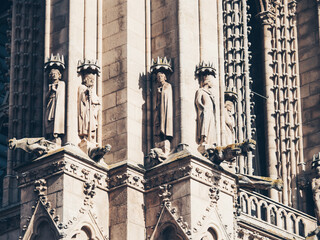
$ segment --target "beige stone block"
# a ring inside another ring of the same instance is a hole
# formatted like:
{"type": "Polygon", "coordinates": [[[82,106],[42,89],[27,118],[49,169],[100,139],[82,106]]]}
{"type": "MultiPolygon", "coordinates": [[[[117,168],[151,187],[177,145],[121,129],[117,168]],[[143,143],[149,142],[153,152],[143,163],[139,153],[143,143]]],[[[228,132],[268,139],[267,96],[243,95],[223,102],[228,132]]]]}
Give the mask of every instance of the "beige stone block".
{"type": "Polygon", "coordinates": [[[127,40],[127,32],[123,31],[122,31],[104,39],[103,44],[104,45],[103,48],[107,50],[110,50],[123,45],[126,44],[127,40]]]}
{"type": "Polygon", "coordinates": [[[124,224],[111,225],[110,228],[110,239],[117,240],[122,240],[127,239],[127,227],[126,223],[122,223],[124,224]]]}
{"type": "Polygon", "coordinates": [[[304,98],[309,96],[310,92],[309,93],[310,85],[308,84],[301,86],[300,90],[301,98],[304,98]]]}
{"type": "Polygon", "coordinates": [[[127,89],[122,89],[116,92],[116,101],[117,105],[127,102],[127,89]]]}
{"type": "Polygon", "coordinates": [[[116,92],[114,92],[103,96],[102,99],[102,106],[104,110],[107,109],[109,109],[116,106],[116,92]]]}
{"type": "Polygon", "coordinates": [[[122,223],[126,223],[127,221],[127,205],[120,205],[122,206],[112,207],[108,208],[110,209],[109,215],[110,214],[110,226],[122,223]]]}
{"type": "Polygon", "coordinates": [[[116,122],[112,122],[108,124],[103,126],[102,133],[103,135],[103,139],[108,139],[113,137],[117,135],[117,124],[116,122]]]}
{"type": "Polygon", "coordinates": [[[119,134],[124,133],[128,131],[127,128],[127,118],[122,118],[124,119],[118,119],[120,120],[116,121],[116,133],[119,134]]]}
{"type": "Polygon", "coordinates": [[[123,118],[127,116],[127,103],[123,103],[125,104],[118,105],[114,107],[107,110],[105,115],[107,124],[118,120],[123,118]]]}
{"type": "Polygon", "coordinates": [[[56,195],[56,207],[62,207],[63,205],[63,191],[59,191],[55,193],[56,195]]]}
{"type": "MultiPolygon", "coordinates": [[[[105,162],[105,163],[109,164],[113,164],[114,162],[114,153],[112,151],[114,150],[111,150],[111,152],[105,155],[103,158],[105,162]]],[[[109,139],[105,139],[102,141],[102,145],[110,144],[109,139]]]]}
{"type": "Polygon", "coordinates": [[[117,151],[114,152],[114,163],[117,162],[119,162],[127,159],[127,148],[122,148],[124,149],[121,149],[117,151]]]}
{"type": "Polygon", "coordinates": [[[22,203],[26,202],[29,202],[36,199],[37,197],[36,193],[34,191],[34,185],[30,185],[21,189],[21,201],[22,203]]]}
{"type": "Polygon", "coordinates": [[[127,133],[123,133],[123,134],[116,135],[116,136],[110,139],[110,143],[112,147],[113,151],[117,151],[121,149],[126,147],[127,145],[127,133]]]}
{"type": "Polygon", "coordinates": [[[146,207],[149,208],[153,207],[160,206],[161,202],[159,196],[159,191],[157,188],[155,191],[151,191],[146,194],[146,207]]]}
{"type": "MultiPolygon", "coordinates": [[[[127,50],[126,45],[122,45],[113,49],[103,49],[103,67],[107,66],[117,61],[121,61],[122,60],[126,57],[127,53],[127,50]]],[[[109,78],[109,74],[108,76],[103,76],[107,78],[103,79],[106,80],[109,78]]],[[[103,39],[103,41],[108,41],[108,39],[103,39]]]]}
{"type": "Polygon", "coordinates": [[[302,70],[303,71],[308,71],[318,67],[319,65],[319,58],[320,58],[319,56],[315,56],[300,62],[300,67],[302,70]]]}
{"type": "Polygon", "coordinates": [[[156,23],[152,24],[151,29],[151,36],[154,37],[158,36],[159,35],[163,34],[164,24],[164,23],[162,20],[156,23]]]}
{"type": "Polygon", "coordinates": [[[153,226],[155,225],[158,219],[157,216],[158,212],[159,214],[161,210],[160,206],[155,206],[157,207],[148,207],[146,210],[146,227],[153,226]]]}
{"type": "Polygon", "coordinates": [[[114,206],[114,207],[122,205],[127,204],[127,198],[128,200],[127,193],[127,188],[122,187],[109,192],[109,198],[110,206],[114,206]]]}
{"type": "Polygon", "coordinates": [[[108,22],[104,28],[106,33],[106,37],[109,37],[119,32],[120,30],[120,26],[124,23],[120,23],[122,22],[124,18],[122,17],[123,18],[119,18],[111,22],[108,22]]]}
{"type": "Polygon", "coordinates": [[[302,104],[302,108],[305,109],[317,106],[319,106],[320,100],[320,96],[318,95],[313,95],[308,97],[307,97],[303,99],[302,104]]]}
{"type": "Polygon", "coordinates": [[[121,69],[120,65],[122,64],[119,62],[114,62],[116,63],[112,63],[109,67],[109,77],[112,78],[118,76],[120,73],[121,69]]]}
{"type": "Polygon", "coordinates": [[[114,6],[111,6],[109,5],[104,9],[103,14],[104,22],[111,22],[119,18],[124,17],[126,16],[127,10],[127,6],[126,2],[121,3],[123,4],[118,4],[114,6]]]}
{"type": "Polygon", "coordinates": [[[161,21],[159,20],[163,20],[166,16],[167,9],[165,8],[158,8],[156,9],[152,9],[151,14],[151,22],[152,24],[161,21]]]}
{"type": "Polygon", "coordinates": [[[127,239],[129,240],[144,239],[145,239],[145,230],[144,226],[142,226],[132,223],[129,222],[127,228],[128,226],[128,235],[127,239]]]}
{"type": "Polygon", "coordinates": [[[102,86],[103,84],[103,95],[105,95],[118,90],[125,88],[127,85],[126,77],[125,74],[122,74],[116,77],[112,78],[111,78],[106,81],[103,81],[102,86]]]}
{"type": "Polygon", "coordinates": [[[64,182],[62,175],[57,175],[59,176],[54,176],[50,178],[47,179],[47,192],[48,194],[60,191],[63,189],[63,183],[64,185],[63,180],[64,182]]]}

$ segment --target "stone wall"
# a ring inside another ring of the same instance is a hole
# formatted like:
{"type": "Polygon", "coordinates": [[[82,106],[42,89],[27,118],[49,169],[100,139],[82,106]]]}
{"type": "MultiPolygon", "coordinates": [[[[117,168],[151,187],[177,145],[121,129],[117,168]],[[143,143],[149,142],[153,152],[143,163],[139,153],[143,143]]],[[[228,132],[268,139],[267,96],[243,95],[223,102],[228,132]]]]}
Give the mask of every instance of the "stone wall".
{"type": "Polygon", "coordinates": [[[320,60],[319,37],[319,25],[317,9],[318,7],[315,0],[303,0],[299,2],[297,9],[298,13],[297,17],[299,58],[300,68],[301,89],[302,109],[303,138],[304,150],[304,157],[307,164],[307,169],[310,169],[313,154],[320,152],[320,110],[319,106],[320,100],[320,60]]]}

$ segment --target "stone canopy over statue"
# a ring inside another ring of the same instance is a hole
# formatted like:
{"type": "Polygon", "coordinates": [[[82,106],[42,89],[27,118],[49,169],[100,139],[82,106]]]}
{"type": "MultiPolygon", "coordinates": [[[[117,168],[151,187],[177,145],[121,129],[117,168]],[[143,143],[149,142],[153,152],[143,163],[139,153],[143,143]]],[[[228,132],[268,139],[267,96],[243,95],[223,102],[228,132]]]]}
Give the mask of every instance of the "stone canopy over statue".
{"type": "Polygon", "coordinates": [[[47,60],[45,64],[45,70],[48,74],[49,85],[48,86],[48,90],[46,94],[46,100],[45,123],[45,133],[48,140],[53,140],[61,145],[60,137],[65,133],[65,84],[62,80],[62,71],[65,69],[64,58],[58,54],[57,56],[52,55],[47,60]]]}
{"type": "Polygon", "coordinates": [[[153,114],[154,118],[153,119],[154,141],[156,147],[161,149],[167,154],[170,150],[170,142],[173,137],[173,94],[172,87],[170,83],[168,83],[168,77],[173,71],[171,65],[171,61],[166,58],[167,57],[162,58],[158,57],[156,60],[152,60],[151,73],[155,76],[156,82],[154,90],[155,94],[154,99],[153,114]]]}
{"type": "Polygon", "coordinates": [[[200,88],[196,91],[195,98],[195,104],[197,116],[197,121],[196,140],[199,145],[204,145],[215,146],[217,143],[216,113],[216,106],[214,97],[211,91],[213,85],[213,81],[216,75],[216,70],[212,66],[212,64],[207,64],[203,62],[196,66],[195,76],[198,78],[200,88]]]}

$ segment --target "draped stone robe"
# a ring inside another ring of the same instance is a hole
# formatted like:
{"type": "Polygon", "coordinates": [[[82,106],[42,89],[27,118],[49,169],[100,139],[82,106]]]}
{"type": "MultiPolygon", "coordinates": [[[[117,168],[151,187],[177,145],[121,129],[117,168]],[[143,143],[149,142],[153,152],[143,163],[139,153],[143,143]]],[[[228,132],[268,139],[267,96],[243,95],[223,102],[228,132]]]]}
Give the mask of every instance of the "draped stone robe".
{"type": "Polygon", "coordinates": [[[196,93],[195,99],[195,103],[197,114],[197,129],[196,136],[198,145],[199,144],[206,143],[204,144],[212,145],[217,143],[216,131],[216,118],[215,111],[216,113],[215,106],[214,97],[211,92],[203,88],[199,88],[196,93]],[[206,137],[206,142],[202,142],[203,136],[206,137]]]}
{"type": "Polygon", "coordinates": [[[169,139],[173,137],[173,99],[172,88],[171,84],[166,82],[165,84],[157,89],[156,106],[154,112],[154,135],[158,137],[162,140],[169,139]]]}
{"type": "Polygon", "coordinates": [[[58,81],[58,83],[51,84],[49,85],[49,89],[46,95],[46,102],[47,102],[45,118],[45,128],[46,134],[64,134],[65,132],[65,83],[62,81],[58,81]],[[55,85],[56,89],[56,91],[52,90],[53,85],[55,85]]]}
{"type": "Polygon", "coordinates": [[[79,103],[78,110],[79,114],[78,119],[78,132],[80,137],[83,137],[90,138],[89,141],[96,141],[96,132],[98,125],[98,107],[100,104],[99,98],[98,97],[93,90],[83,85],[82,84],[79,88],[79,103]]]}

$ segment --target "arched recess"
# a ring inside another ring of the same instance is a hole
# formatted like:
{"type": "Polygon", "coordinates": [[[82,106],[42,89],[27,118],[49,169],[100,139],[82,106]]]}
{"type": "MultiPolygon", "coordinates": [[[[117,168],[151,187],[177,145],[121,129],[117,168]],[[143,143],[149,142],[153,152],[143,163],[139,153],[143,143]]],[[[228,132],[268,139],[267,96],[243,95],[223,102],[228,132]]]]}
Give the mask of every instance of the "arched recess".
{"type": "Polygon", "coordinates": [[[43,217],[41,217],[35,222],[32,235],[31,236],[30,240],[57,240],[59,239],[59,235],[57,231],[55,230],[55,226],[53,227],[51,223],[47,218],[43,217]]]}
{"type": "Polygon", "coordinates": [[[170,223],[169,223],[162,225],[160,233],[157,239],[158,240],[170,240],[168,239],[177,240],[184,240],[182,236],[179,235],[177,229],[175,225],[170,223]]]}
{"type": "Polygon", "coordinates": [[[215,228],[210,227],[205,234],[201,239],[202,240],[218,240],[218,235],[216,230],[213,229],[215,228]]]}

